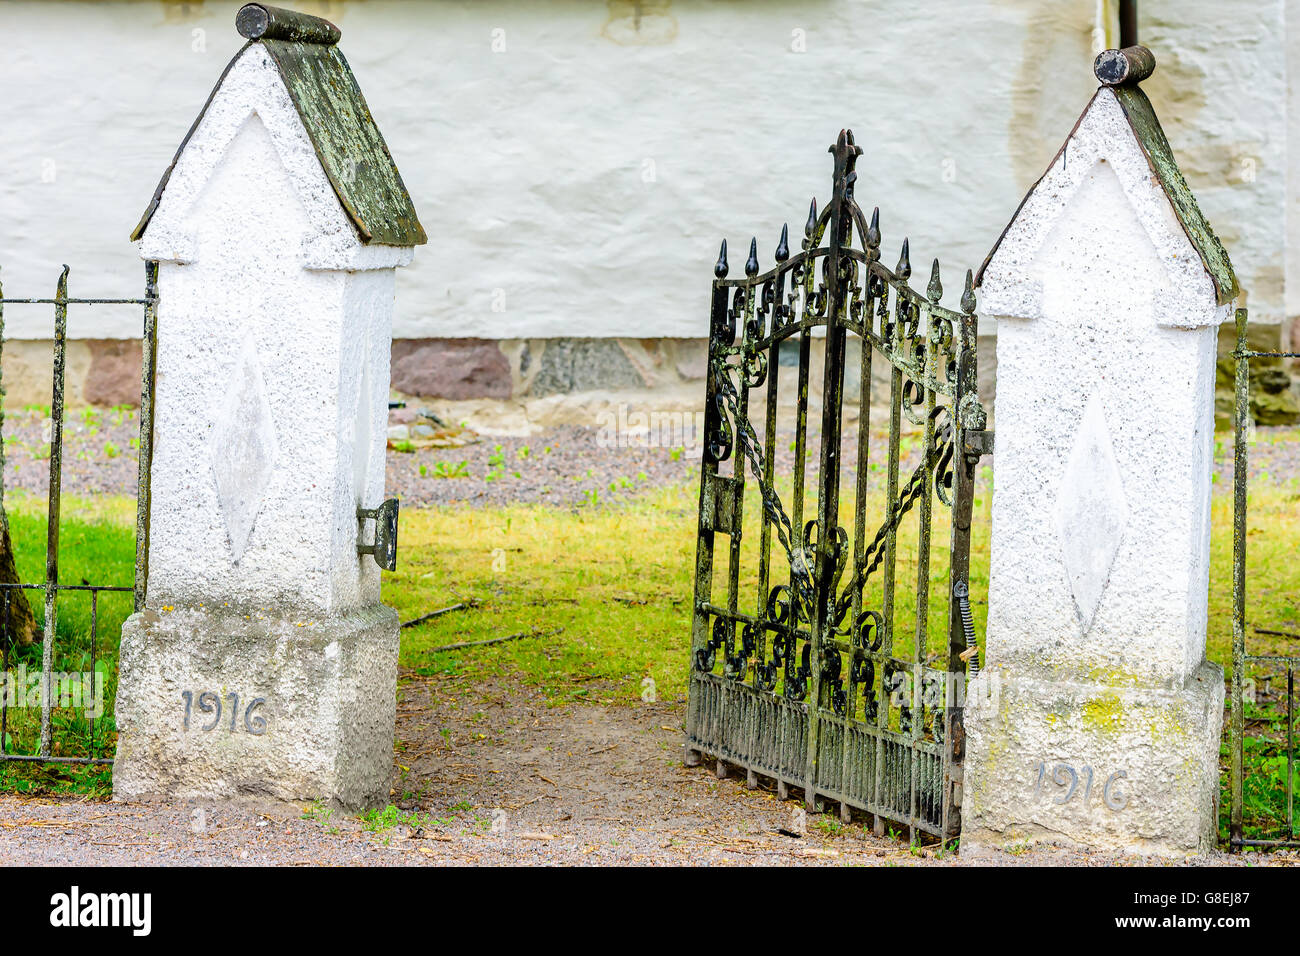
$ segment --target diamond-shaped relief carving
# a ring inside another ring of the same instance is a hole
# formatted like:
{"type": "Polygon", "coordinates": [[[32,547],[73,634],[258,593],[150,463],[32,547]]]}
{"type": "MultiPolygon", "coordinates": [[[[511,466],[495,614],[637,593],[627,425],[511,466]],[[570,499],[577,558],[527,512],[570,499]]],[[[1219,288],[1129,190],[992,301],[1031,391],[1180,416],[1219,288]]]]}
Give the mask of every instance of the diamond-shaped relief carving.
{"type": "Polygon", "coordinates": [[[1099,397],[1094,394],[1086,406],[1063,476],[1056,505],[1058,538],[1075,606],[1084,635],[1090,629],[1105,590],[1129,517],[1129,513],[1119,469],[1099,397]]]}
{"type": "Polygon", "coordinates": [[[253,339],[249,337],[244,341],[224,402],[213,430],[211,441],[211,461],[221,512],[225,522],[234,561],[238,562],[244,553],[274,469],[278,450],[278,441],[261,366],[253,339]]]}

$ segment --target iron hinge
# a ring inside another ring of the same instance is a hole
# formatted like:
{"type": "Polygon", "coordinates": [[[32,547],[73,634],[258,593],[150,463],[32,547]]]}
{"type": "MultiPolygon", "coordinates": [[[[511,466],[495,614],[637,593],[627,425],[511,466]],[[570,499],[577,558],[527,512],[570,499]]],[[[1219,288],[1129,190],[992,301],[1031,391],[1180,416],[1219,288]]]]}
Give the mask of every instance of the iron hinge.
{"type": "Polygon", "coordinates": [[[358,555],[371,554],[379,568],[390,571],[395,571],[396,563],[399,504],[398,499],[388,499],[374,509],[357,508],[358,523],[362,526],[359,530],[359,537],[366,521],[373,518],[375,522],[373,544],[363,544],[358,541],[357,550],[358,555]]]}
{"type": "Polygon", "coordinates": [[[994,448],[994,430],[968,430],[964,431],[965,441],[965,452],[967,456],[979,457],[993,454],[994,448]]]}

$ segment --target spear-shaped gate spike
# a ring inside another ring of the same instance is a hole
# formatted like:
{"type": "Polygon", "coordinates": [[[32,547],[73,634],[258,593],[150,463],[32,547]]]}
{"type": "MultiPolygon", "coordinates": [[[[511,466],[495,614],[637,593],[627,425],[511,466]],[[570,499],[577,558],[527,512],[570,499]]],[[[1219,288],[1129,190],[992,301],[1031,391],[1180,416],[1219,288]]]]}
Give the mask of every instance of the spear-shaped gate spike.
{"type": "Polygon", "coordinates": [[[912,271],[909,255],[909,241],[906,237],[903,242],[900,256],[895,271],[897,276],[904,281],[911,277],[912,271]]]}
{"type": "Polygon", "coordinates": [[[939,261],[936,257],[933,261],[931,275],[927,289],[927,295],[930,301],[937,304],[942,297],[943,290],[940,278],[940,266],[939,261]]]}
{"type": "Polygon", "coordinates": [[[968,314],[974,313],[976,306],[976,299],[973,290],[973,272],[968,268],[966,276],[964,289],[960,301],[962,311],[968,314]]]}

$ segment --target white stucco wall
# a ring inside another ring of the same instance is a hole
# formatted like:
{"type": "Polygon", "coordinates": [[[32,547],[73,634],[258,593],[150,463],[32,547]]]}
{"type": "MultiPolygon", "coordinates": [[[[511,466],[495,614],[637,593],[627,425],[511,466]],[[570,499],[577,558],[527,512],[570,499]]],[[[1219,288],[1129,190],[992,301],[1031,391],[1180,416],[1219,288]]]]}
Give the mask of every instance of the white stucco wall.
{"type": "MultiPolygon", "coordinates": [[[[1287,142],[1295,147],[1287,151],[1286,220],[1286,315],[1294,319],[1300,315],[1300,0],[1286,0],[1286,20],[1289,26],[1286,41],[1287,85],[1287,142]]],[[[1300,346],[1300,329],[1293,320],[1290,343],[1292,347],[1300,346]]]]}
{"type": "MultiPolygon", "coordinates": [[[[1096,85],[1090,70],[1096,0],[932,0],[899,8],[882,0],[643,0],[639,32],[623,0],[401,2],[337,0],[292,4],[338,22],[347,54],[431,236],[428,248],[398,279],[397,337],[704,336],[710,269],[724,235],[738,254],[756,232],[766,265],[783,221],[799,227],[811,196],[826,197],[831,177],[827,147],[842,126],[852,126],[865,150],[857,193],[863,205],[880,204],[886,258],[909,233],[914,262],[941,257],[946,289],[960,289],[961,270],[978,265],[1035,177],[1046,167],[1096,85]]],[[[142,282],[139,260],[126,239],[181,138],[241,40],[232,28],[236,3],[1,3],[0,115],[6,147],[0,154],[0,272],[9,294],[51,292],[60,262],[71,263],[73,294],[137,294],[142,282]]],[[[1230,15],[1213,0],[1144,0],[1141,38],[1155,48],[1160,66],[1146,87],[1211,222],[1223,238],[1249,296],[1253,320],[1282,318],[1287,174],[1285,0],[1234,0],[1230,15]]],[[[138,336],[138,309],[73,313],[69,334],[84,337],[138,336]]],[[[11,309],[6,316],[9,337],[46,337],[50,319],[42,311],[11,309]]]]}

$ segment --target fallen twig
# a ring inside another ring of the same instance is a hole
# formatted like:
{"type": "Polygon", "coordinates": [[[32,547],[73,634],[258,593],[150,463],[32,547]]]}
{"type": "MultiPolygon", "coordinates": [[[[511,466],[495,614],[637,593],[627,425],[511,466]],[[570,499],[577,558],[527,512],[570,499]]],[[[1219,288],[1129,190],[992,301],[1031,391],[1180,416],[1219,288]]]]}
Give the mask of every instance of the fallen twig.
{"type": "Polygon", "coordinates": [[[1256,627],[1254,629],[1257,634],[1294,638],[1300,638],[1300,634],[1286,631],[1267,629],[1256,627]]]}
{"type": "Polygon", "coordinates": [[[447,613],[463,609],[470,609],[477,606],[478,602],[474,600],[470,600],[432,611],[405,622],[401,623],[400,627],[405,628],[415,626],[447,613]]]}
{"type": "Polygon", "coordinates": [[[549,794],[540,794],[530,800],[520,803],[505,806],[505,808],[514,811],[538,802],[543,799],[558,799],[557,795],[549,794]]]}
{"type": "Polygon", "coordinates": [[[532,630],[484,640],[463,642],[456,643],[429,648],[429,653],[436,653],[459,650],[496,644],[528,637],[541,637],[552,636],[562,632],[565,628],[559,627],[546,631],[532,630]]]}

